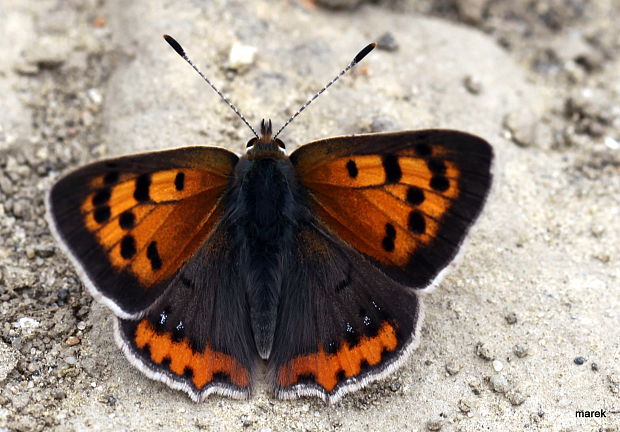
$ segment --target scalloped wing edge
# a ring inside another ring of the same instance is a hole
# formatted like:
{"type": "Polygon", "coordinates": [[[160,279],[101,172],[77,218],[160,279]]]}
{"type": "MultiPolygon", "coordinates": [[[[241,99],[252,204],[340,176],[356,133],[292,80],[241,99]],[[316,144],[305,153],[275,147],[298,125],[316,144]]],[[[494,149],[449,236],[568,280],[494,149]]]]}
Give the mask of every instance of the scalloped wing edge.
{"type": "Polygon", "coordinates": [[[203,390],[197,391],[189,385],[174,379],[164,372],[156,371],[134,354],[133,349],[123,336],[120,327],[120,320],[118,317],[114,319],[114,337],[117,344],[129,362],[142,373],[150,379],[164,383],[170,388],[184,392],[195,402],[202,402],[211,395],[218,395],[240,400],[245,400],[249,399],[252,393],[251,386],[247,392],[240,391],[230,386],[219,383],[211,384],[207,384],[203,390]]]}
{"type": "Polygon", "coordinates": [[[410,341],[398,351],[395,357],[388,362],[379,367],[374,371],[367,372],[365,376],[356,378],[354,377],[347,379],[343,384],[339,384],[337,389],[332,392],[328,392],[316,385],[300,384],[295,385],[288,389],[284,390],[280,389],[275,391],[275,396],[280,399],[287,400],[291,400],[306,396],[316,397],[331,405],[335,404],[348,394],[354,392],[363,388],[374,382],[385,378],[401,367],[409,358],[412,353],[418,348],[421,339],[420,335],[425,313],[424,306],[422,297],[426,294],[418,295],[418,291],[415,291],[418,299],[419,312],[418,319],[410,341]]]}

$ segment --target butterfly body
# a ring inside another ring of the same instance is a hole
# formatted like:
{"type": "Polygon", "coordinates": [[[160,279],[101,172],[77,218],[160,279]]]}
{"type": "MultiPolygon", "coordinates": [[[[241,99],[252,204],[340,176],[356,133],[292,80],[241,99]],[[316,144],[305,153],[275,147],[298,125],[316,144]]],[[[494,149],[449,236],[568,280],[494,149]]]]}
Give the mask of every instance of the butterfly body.
{"type": "Polygon", "coordinates": [[[240,280],[244,285],[249,306],[254,338],[260,358],[267,359],[270,353],[275,330],[281,288],[288,271],[295,263],[291,262],[291,253],[296,241],[300,224],[309,219],[310,214],[291,163],[279,150],[271,148],[268,142],[263,150],[258,142],[251,158],[245,157],[241,158],[235,170],[234,179],[226,197],[228,211],[221,222],[234,232],[234,246],[238,255],[240,280]]]}

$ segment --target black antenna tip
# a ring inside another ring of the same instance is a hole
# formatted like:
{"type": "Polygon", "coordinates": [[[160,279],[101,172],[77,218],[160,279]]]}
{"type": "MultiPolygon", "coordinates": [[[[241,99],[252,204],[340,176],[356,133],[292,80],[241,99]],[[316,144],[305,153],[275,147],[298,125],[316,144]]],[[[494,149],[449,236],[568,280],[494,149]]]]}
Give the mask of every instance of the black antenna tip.
{"type": "Polygon", "coordinates": [[[180,56],[185,57],[185,53],[183,48],[182,47],[175,39],[170,36],[164,33],[163,37],[166,41],[180,56]]]}
{"type": "Polygon", "coordinates": [[[377,46],[377,45],[378,44],[373,42],[368,45],[357,54],[354,59],[354,64],[358,63],[367,55],[377,46]]]}

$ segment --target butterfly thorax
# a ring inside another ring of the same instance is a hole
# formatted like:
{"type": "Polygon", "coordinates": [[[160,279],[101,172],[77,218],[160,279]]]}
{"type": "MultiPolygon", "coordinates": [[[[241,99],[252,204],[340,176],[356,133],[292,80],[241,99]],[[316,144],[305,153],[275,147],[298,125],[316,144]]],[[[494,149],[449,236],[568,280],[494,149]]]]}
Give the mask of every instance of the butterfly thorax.
{"type": "Polygon", "coordinates": [[[253,138],[247,143],[248,150],[246,156],[249,160],[268,158],[278,160],[286,159],[286,156],[284,152],[285,145],[281,140],[275,137],[272,137],[272,124],[270,119],[269,121],[261,120],[261,136],[253,138]]]}
{"type": "Polygon", "coordinates": [[[261,143],[254,157],[247,156],[240,159],[235,172],[235,177],[229,198],[231,211],[227,221],[234,234],[236,248],[238,252],[239,272],[243,279],[250,310],[250,317],[254,338],[259,355],[263,358],[269,358],[274,337],[282,279],[291,265],[290,258],[298,230],[298,225],[304,218],[304,205],[299,205],[302,200],[294,169],[288,158],[277,148],[278,156],[269,157],[267,144],[261,143]]]}

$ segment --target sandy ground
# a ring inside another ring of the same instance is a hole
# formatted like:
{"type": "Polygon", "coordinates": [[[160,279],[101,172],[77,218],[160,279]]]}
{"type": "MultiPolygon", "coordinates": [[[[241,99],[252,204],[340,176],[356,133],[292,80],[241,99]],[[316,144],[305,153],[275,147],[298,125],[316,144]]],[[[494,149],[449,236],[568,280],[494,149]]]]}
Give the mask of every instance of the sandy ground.
{"type": "Polygon", "coordinates": [[[620,40],[615,19],[620,13],[618,1],[499,1],[385,2],[342,1],[232,2],[226,1],[136,2],[129,6],[118,0],[17,2],[0,0],[0,253],[0,431],[54,430],[149,431],[157,430],[350,431],[620,431],[620,40]],[[458,264],[437,290],[425,297],[426,315],[420,347],[397,373],[328,407],[316,400],[277,401],[260,386],[249,402],[213,397],[200,404],[143,376],[127,362],[113,342],[110,311],[92,300],[51,237],[44,218],[43,195],[61,172],[102,157],[184,145],[219,145],[241,153],[250,134],[241,122],[161,39],[162,32],[174,35],[193,58],[254,124],[268,116],[278,126],[370,40],[394,40],[372,54],[289,127],[283,137],[290,149],[317,138],[348,133],[438,127],[459,128],[487,138],[496,150],[495,183],[485,211],[470,238],[458,264]],[[228,54],[234,42],[256,47],[256,56],[248,65],[230,64],[228,54]],[[576,418],[575,410],[606,410],[606,418],[576,418]]]}

